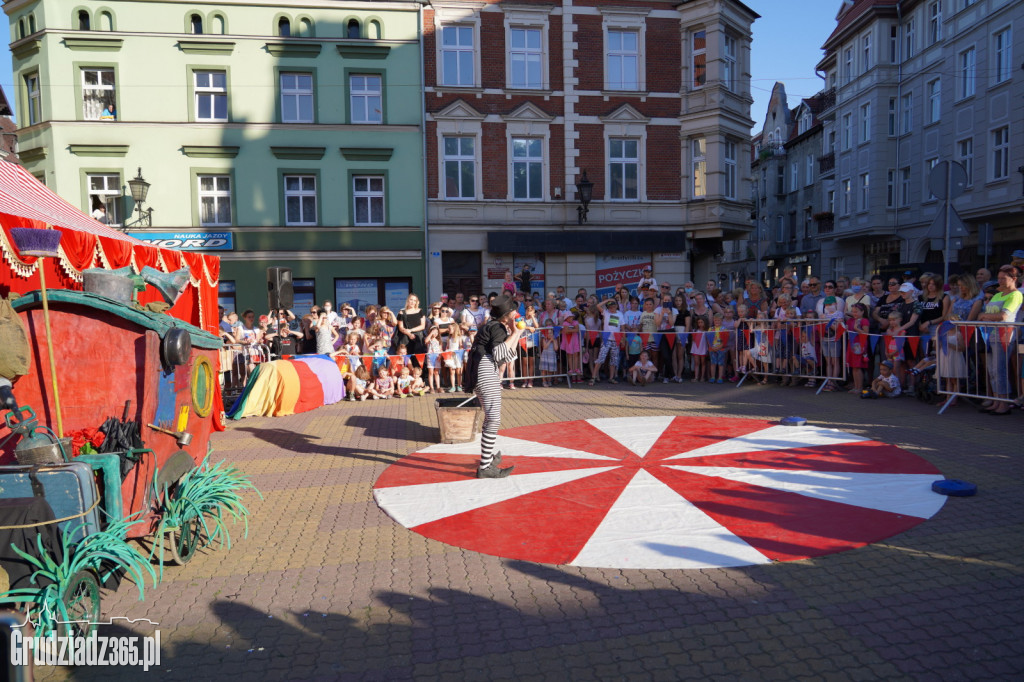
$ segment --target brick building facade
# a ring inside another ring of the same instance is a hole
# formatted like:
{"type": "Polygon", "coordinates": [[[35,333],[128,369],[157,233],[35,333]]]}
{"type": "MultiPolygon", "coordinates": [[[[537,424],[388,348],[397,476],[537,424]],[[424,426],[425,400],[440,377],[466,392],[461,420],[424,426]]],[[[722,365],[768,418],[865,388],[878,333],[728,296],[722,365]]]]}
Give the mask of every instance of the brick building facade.
{"type": "Polygon", "coordinates": [[[641,264],[653,263],[656,276],[676,286],[693,277],[714,276],[722,239],[739,237],[749,230],[750,29],[757,15],[737,0],[695,0],[687,2],[522,1],[518,2],[435,0],[423,12],[429,295],[498,290],[505,272],[529,264],[547,289],[605,288],[620,280],[637,281],[641,264]],[[594,185],[585,224],[578,223],[578,185],[584,174],[594,185]]]}

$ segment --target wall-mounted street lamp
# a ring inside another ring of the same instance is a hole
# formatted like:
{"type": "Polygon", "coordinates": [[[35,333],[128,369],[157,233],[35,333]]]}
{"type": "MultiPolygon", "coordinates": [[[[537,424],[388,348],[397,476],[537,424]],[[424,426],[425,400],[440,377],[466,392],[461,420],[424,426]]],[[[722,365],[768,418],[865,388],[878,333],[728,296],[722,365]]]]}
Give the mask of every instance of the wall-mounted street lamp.
{"type": "Polygon", "coordinates": [[[139,167],[136,177],[128,182],[130,193],[135,204],[135,209],[138,213],[138,219],[125,224],[125,226],[152,227],[152,217],[153,207],[143,210],[143,204],[147,197],[150,186],[149,182],[145,181],[141,173],[141,167],[139,167]]]}
{"type": "Polygon", "coordinates": [[[594,183],[588,179],[586,170],[584,170],[580,179],[576,184],[577,196],[580,202],[577,207],[578,219],[578,224],[582,225],[587,222],[588,207],[592,199],[594,183]]]}

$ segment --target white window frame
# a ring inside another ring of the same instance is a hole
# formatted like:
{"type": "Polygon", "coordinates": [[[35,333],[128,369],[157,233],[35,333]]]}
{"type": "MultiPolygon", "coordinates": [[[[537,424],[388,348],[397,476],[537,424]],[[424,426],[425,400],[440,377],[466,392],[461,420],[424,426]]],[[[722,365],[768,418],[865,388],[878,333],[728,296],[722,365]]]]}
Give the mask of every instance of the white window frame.
{"type": "Polygon", "coordinates": [[[690,42],[691,52],[689,61],[690,67],[690,88],[696,90],[707,86],[708,74],[707,29],[704,26],[690,32],[690,42]],[[701,68],[703,73],[703,81],[698,80],[698,57],[703,57],[703,64],[701,68]],[[697,41],[699,36],[703,36],[703,47],[697,47],[697,41]]]}
{"type": "Polygon", "coordinates": [[[957,160],[962,164],[966,172],[967,180],[966,185],[969,187],[973,185],[974,177],[974,153],[973,136],[956,141],[957,160]]]}
{"type": "Polygon", "coordinates": [[[479,88],[481,83],[480,63],[481,59],[480,42],[480,20],[478,11],[470,7],[439,6],[435,8],[434,18],[436,42],[436,82],[438,88],[479,88]],[[470,83],[463,83],[460,75],[453,84],[446,81],[444,75],[445,60],[448,53],[455,54],[457,63],[461,63],[460,56],[470,59],[472,63],[472,77],[470,83]],[[457,32],[458,39],[454,46],[444,46],[445,29],[466,28],[470,30],[471,44],[467,46],[457,42],[465,35],[457,32]]]}
{"type": "Polygon", "coordinates": [[[850,178],[846,178],[841,181],[840,187],[841,189],[841,201],[842,215],[846,216],[852,214],[852,182],[850,178]]]}
{"type": "Polygon", "coordinates": [[[854,145],[853,114],[852,113],[847,113],[842,116],[842,151],[850,150],[854,145]]]}
{"type": "Polygon", "coordinates": [[[844,49],[843,74],[843,79],[844,85],[851,83],[855,75],[854,72],[854,48],[851,46],[844,49]]]}
{"type": "Polygon", "coordinates": [[[887,169],[886,206],[886,207],[891,209],[896,207],[897,187],[897,171],[891,168],[887,169]]]}
{"type": "Polygon", "coordinates": [[[644,90],[645,86],[641,84],[643,78],[644,64],[641,57],[642,49],[641,44],[642,40],[640,31],[635,28],[614,26],[605,28],[605,42],[606,48],[604,64],[605,72],[605,90],[634,92],[644,90]],[[632,36],[636,42],[636,49],[632,50],[622,46],[622,40],[623,36],[632,36]],[[617,63],[620,76],[619,81],[612,81],[612,63],[617,63]],[[627,77],[627,71],[632,71],[633,79],[627,77]],[[627,63],[632,59],[632,67],[627,69],[627,63]]]}
{"type": "Polygon", "coordinates": [[[285,204],[284,210],[285,226],[314,226],[318,225],[319,210],[317,192],[317,176],[312,174],[289,173],[282,176],[283,195],[285,204]],[[296,221],[290,221],[288,207],[289,199],[298,200],[300,220],[296,221]],[[304,220],[306,211],[310,200],[312,201],[312,220],[304,220]],[[299,189],[289,189],[288,184],[289,179],[299,179],[299,189]],[[302,185],[308,180],[312,180],[312,190],[308,189],[302,185]]]}
{"type": "Polygon", "coordinates": [[[350,115],[352,124],[383,124],[383,76],[379,74],[366,73],[360,74],[354,73],[349,76],[350,115]],[[356,79],[362,79],[361,83],[356,79]]]}
{"type": "Polygon", "coordinates": [[[834,189],[830,189],[826,191],[825,199],[826,207],[826,211],[833,214],[835,217],[836,201],[836,193],[834,189]]]}
{"type": "Polygon", "coordinates": [[[899,63],[900,54],[899,53],[899,28],[897,24],[891,24],[889,34],[889,59],[890,63],[895,64],[899,63]]]}
{"type": "Polygon", "coordinates": [[[281,72],[279,76],[281,119],[282,123],[313,123],[315,119],[314,79],[311,72],[281,72]],[[295,104],[295,118],[289,119],[286,115],[286,103],[290,98],[295,104]],[[308,99],[310,115],[307,119],[302,116],[300,103],[308,99]],[[303,87],[298,83],[301,77],[309,78],[309,88],[303,87]],[[286,78],[294,78],[294,85],[286,86],[286,78]]]}
{"type": "Polygon", "coordinates": [[[738,42],[735,36],[725,33],[723,37],[723,60],[722,64],[723,74],[722,80],[724,88],[735,93],[736,89],[737,46],[738,42]]]}
{"type": "Polygon", "coordinates": [[[916,33],[915,18],[912,14],[907,19],[904,25],[904,51],[903,60],[905,61],[913,57],[915,53],[916,41],[916,33]]]}
{"type": "Polygon", "coordinates": [[[870,207],[870,174],[866,172],[859,175],[859,204],[858,211],[863,212],[868,211],[870,207]]]}
{"type": "Polygon", "coordinates": [[[1009,126],[1003,126],[991,130],[990,134],[991,146],[992,151],[991,156],[992,164],[990,168],[991,172],[991,182],[1000,181],[1008,179],[1009,175],[1010,141],[1009,126]]]}
{"type": "Polygon", "coordinates": [[[941,0],[933,0],[927,7],[928,12],[929,32],[929,45],[932,45],[942,40],[942,15],[941,0]]]}
{"type": "Polygon", "coordinates": [[[208,70],[204,69],[193,71],[194,99],[194,114],[196,122],[227,122],[230,117],[227,72],[220,70],[208,70]],[[210,82],[213,83],[213,76],[221,74],[224,78],[224,86],[207,85],[203,86],[199,85],[200,76],[210,76],[210,82]],[[210,117],[200,117],[200,102],[202,98],[210,98],[210,117]],[[224,101],[225,116],[221,117],[216,116],[216,101],[222,97],[224,101]]]}
{"type": "Polygon", "coordinates": [[[924,201],[933,201],[938,198],[931,192],[930,181],[931,172],[937,165],[939,160],[938,157],[932,157],[924,160],[924,169],[923,178],[924,182],[922,194],[924,201]]]}
{"type": "Polygon", "coordinates": [[[898,117],[897,98],[891,96],[888,100],[887,131],[888,137],[894,137],[898,135],[898,117]]]}
{"type": "Polygon", "coordinates": [[[93,197],[98,198],[106,208],[106,224],[114,227],[122,225],[123,218],[121,214],[122,204],[120,200],[123,195],[120,173],[113,172],[86,173],[86,183],[88,208],[86,212],[91,214],[93,210],[93,197]],[[93,188],[93,178],[102,178],[104,188],[93,188]]]}
{"type": "Polygon", "coordinates": [[[723,194],[727,199],[736,199],[737,193],[737,150],[738,146],[736,142],[731,140],[726,140],[723,146],[724,168],[725,173],[724,178],[725,184],[723,194]]]}
{"type": "Polygon", "coordinates": [[[964,99],[972,96],[976,93],[977,75],[977,54],[975,46],[972,45],[959,53],[958,58],[958,68],[959,84],[958,91],[959,99],[964,99]]]}
{"type": "Polygon", "coordinates": [[[805,186],[813,186],[815,174],[814,172],[815,156],[812,152],[812,154],[807,154],[806,158],[805,177],[805,186]]]}
{"type": "Polygon", "coordinates": [[[439,156],[441,161],[440,186],[439,190],[442,198],[447,200],[462,201],[469,201],[474,200],[478,197],[480,192],[478,151],[480,146],[480,136],[471,135],[443,134],[441,138],[440,152],[439,156]],[[447,175],[448,163],[458,164],[459,194],[455,196],[448,196],[447,175]],[[452,138],[459,139],[469,139],[473,141],[473,152],[470,156],[463,153],[461,141],[458,145],[460,149],[454,154],[448,154],[447,149],[447,140],[452,138]],[[473,171],[473,192],[469,195],[463,195],[462,181],[465,163],[471,164],[473,171]]]}
{"type": "Polygon", "coordinates": [[[116,104],[116,74],[115,69],[108,67],[82,67],[80,73],[82,92],[82,115],[84,120],[101,120],[104,102],[116,104]],[[86,80],[89,73],[96,74],[96,84],[87,84],[86,80]],[[88,102],[90,95],[97,100],[91,107],[88,102]],[[109,75],[112,82],[108,84],[103,82],[105,75],[109,75]],[[94,114],[90,114],[89,108],[94,109],[94,114]]]}
{"type": "Polygon", "coordinates": [[[911,166],[905,166],[899,169],[899,207],[908,207],[911,202],[911,166]]]}
{"type": "Polygon", "coordinates": [[[382,175],[368,174],[352,175],[352,183],[353,209],[352,222],[353,226],[364,227],[385,226],[387,221],[386,178],[382,175]],[[358,219],[359,211],[359,204],[364,201],[367,205],[367,214],[368,218],[365,222],[358,219]],[[373,220],[373,208],[378,202],[380,207],[380,220],[373,220]],[[380,181],[380,190],[374,190],[373,186],[374,181],[380,181]],[[366,189],[360,189],[359,185],[361,181],[366,181],[366,189]]]}
{"type": "Polygon", "coordinates": [[[33,72],[24,76],[28,110],[27,114],[28,120],[28,125],[34,125],[40,123],[42,119],[40,78],[38,72],[33,72]]]}
{"type": "Polygon", "coordinates": [[[1012,31],[1009,25],[993,34],[991,71],[993,75],[993,84],[999,84],[1010,80],[1013,72],[1012,53],[1012,31]]]}
{"type": "Polygon", "coordinates": [[[871,101],[862,103],[859,110],[860,120],[860,129],[859,142],[863,144],[871,141],[871,126],[872,122],[871,115],[871,101]]]}
{"type": "Polygon", "coordinates": [[[517,201],[543,201],[545,197],[545,150],[545,139],[541,137],[522,135],[514,135],[509,138],[509,148],[510,170],[509,176],[510,186],[510,199],[517,201]],[[515,184],[516,165],[526,165],[526,196],[517,196],[515,184]],[[516,140],[531,142],[537,142],[539,146],[539,156],[531,156],[527,148],[527,156],[516,156],[516,140]],[[530,183],[530,166],[537,166],[540,171],[536,189],[536,196],[531,196],[533,188],[530,183]]]}
{"type": "Polygon", "coordinates": [[[706,151],[706,137],[698,137],[691,140],[691,161],[692,177],[691,182],[692,194],[692,198],[703,198],[707,196],[707,174],[706,151]]]}
{"type": "Polygon", "coordinates": [[[520,24],[506,25],[506,39],[508,47],[506,62],[506,87],[511,89],[544,90],[548,89],[547,28],[546,23],[541,25],[524,25],[520,24]],[[513,77],[514,67],[517,57],[523,59],[525,80],[517,84],[513,77]],[[519,47],[513,47],[513,38],[517,32],[523,32],[526,45],[519,47]],[[538,69],[537,81],[531,82],[529,75],[529,66],[531,61],[535,61],[538,69]],[[528,43],[529,32],[537,32],[540,44],[535,48],[531,48],[528,43]]]}
{"type": "Polygon", "coordinates": [[[790,183],[791,191],[795,191],[800,186],[799,179],[799,161],[793,160],[790,165],[790,175],[791,173],[790,183]]]}
{"type": "Polygon", "coordinates": [[[900,134],[903,135],[913,132],[913,92],[907,92],[901,96],[900,109],[900,134]]]}
{"type": "Polygon", "coordinates": [[[776,216],[776,243],[781,244],[786,243],[786,233],[785,216],[780,214],[776,216]]]}
{"type": "Polygon", "coordinates": [[[861,36],[860,72],[865,73],[870,69],[871,65],[872,35],[868,32],[861,36]]]}
{"type": "Polygon", "coordinates": [[[611,135],[606,139],[608,180],[606,194],[606,200],[616,202],[636,202],[642,200],[644,195],[642,191],[643,179],[643,165],[640,158],[642,153],[644,140],[634,136],[625,136],[611,135]],[[613,196],[613,166],[621,166],[623,180],[626,176],[626,167],[631,164],[636,166],[636,174],[637,184],[635,197],[625,196],[628,190],[624,180],[622,184],[623,196],[619,197],[613,196]],[[636,142],[637,152],[635,157],[626,156],[624,152],[622,156],[613,156],[612,147],[615,141],[630,142],[636,142]]]}
{"type": "Polygon", "coordinates": [[[230,174],[204,173],[196,175],[199,219],[200,226],[231,226],[233,222],[232,191],[231,185],[232,181],[230,174]],[[222,203],[227,202],[228,222],[208,222],[203,220],[203,207],[204,199],[211,199],[213,207],[212,215],[216,216],[222,203]],[[203,190],[203,178],[213,178],[214,190],[203,190]],[[227,180],[227,190],[218,188],[219,180],[227,180]]]}
{"type": "Polygon", "coordinates": [[[936,78],[926,83],[926,93],[928,100],[926,124],[931,124],[939,122],[941,118],[941,78],[936,78]]]}

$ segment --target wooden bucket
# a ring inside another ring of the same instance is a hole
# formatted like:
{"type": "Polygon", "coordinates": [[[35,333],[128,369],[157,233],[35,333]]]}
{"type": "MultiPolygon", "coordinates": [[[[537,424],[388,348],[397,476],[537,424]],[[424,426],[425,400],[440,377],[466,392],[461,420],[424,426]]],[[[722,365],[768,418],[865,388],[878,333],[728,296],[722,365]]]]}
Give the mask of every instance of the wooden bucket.
{"type": "Polygon", "coordinates": [[[455,398],[437,399],[435,405],[440,432],[440,442],[448,444],[462,443],[472,441],[477,433],[482,431],[483,412],[476,397],[467,403],[465,398],[455,398]]]}

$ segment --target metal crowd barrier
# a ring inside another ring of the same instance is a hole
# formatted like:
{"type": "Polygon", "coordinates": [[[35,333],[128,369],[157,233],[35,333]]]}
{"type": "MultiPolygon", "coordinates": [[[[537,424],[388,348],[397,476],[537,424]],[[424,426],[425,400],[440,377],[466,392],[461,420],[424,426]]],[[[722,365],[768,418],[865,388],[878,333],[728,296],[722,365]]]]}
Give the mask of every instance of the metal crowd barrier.
{"type": "Polygon", "coordinates": [[[941,415],[956,398],[1012,403],[1020,400],[1024,393],[1022,385],[1022,369],[1024,365],[1024,324],[1007,322],[982,322],[957,320],[941,324],[937,330],[936,369],[937,393],[947,397],[939,411],[941,415]]]}
{"type": "Polygon", "coordinates": [[[228,396],[240,394],[246,385],[251,374],[256,365],[271,360],[271,351],[268,345],[264,344],[233,343],[224,345],[220,354],[220,362],[222,389],[226,401],[228,396]]]}
{"type": "MultiPolygon", "coordinates": [[[[789,320],[746,320],[738,322],[731,341],[737,371],[746,368],[737,384],[737,388],[753,375],[806,380],[818,382],[816,393],[820,394],[829,381],[844,381],[846,376],[849,337],[867,337],[867,334],[848,334],[843,320],[805,319],[789,320]]],[[[867,339],[855,338],[854,343],[869,343],[867,339]]]]}

